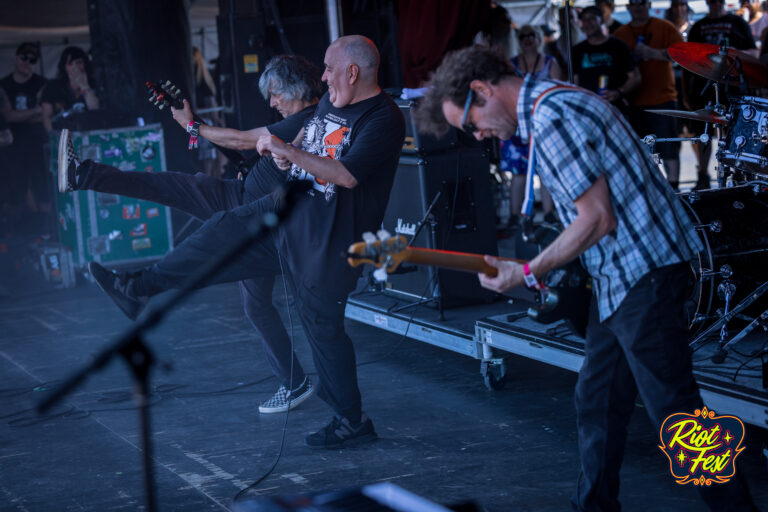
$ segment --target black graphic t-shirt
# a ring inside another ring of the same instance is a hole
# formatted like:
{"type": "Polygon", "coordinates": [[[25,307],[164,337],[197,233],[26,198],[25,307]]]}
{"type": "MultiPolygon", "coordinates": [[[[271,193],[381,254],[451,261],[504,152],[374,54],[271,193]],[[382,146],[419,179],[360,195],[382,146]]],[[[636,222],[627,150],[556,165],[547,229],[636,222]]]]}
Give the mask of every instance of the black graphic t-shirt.
{"type": "MultiPolygon", "coordinates": [[[[280,169],[276,166],[272,158],[260,157],[245,178],[244,187],[244,202],[248,203],[274,191],[280,185],[284,183],[287,177],[287,172],[280,169]]],[[[286,142],[292,142],[305,122],[315,111],[317,105],[312,105],[297,113],[275,123],[266,126],[268,132],[286,142]]]]}
{"type": "Polygon", "coordinates": [[[721,45],[728,42],[729,47],[742,50],[747,49],[752,49],[756,47],[749,25],[743,18],[733,14],[726,14],[725,16],[714,19],[707,17],[703,18],[695,23],[689,33],[688,42],[694,42],[721,45]]]}
{"type": "Polygon", "coordinates": [[[316,109],[318,105],[311,105],[297,113],[292,115],[277,122],[266,126],[267,130],[273,135],[288,143],[292,142],[295,137],[301,129],[307,119],[316,109]]]}
{"type": "MultiPolygon", "coordinates": [[[[42,77],[34,73],[25,83],[19,83],[14,80],[11,73],[0,81],[0,86],[5,92],[12,110],[25,110],[32,109],[38,106],[38,95],[45,85],[47,81],[42,77]]],[[[8,123],[14,138],[13,146],[22,145],[31,145],[36,147],[45,141],[45,131],[41,122],[33,123],[8,123]]]]}
{"type": "Polygon", "coordinates": [[[358,185],[350,189],[318,179],[295,165],[289,171],[290,180],[309,180],[313,188],[299,200],[278,232],[279,245],[296,279],[310,288],[321,288],[342,300],[355,284],[360,272],[348,266],[344,255],[350,244],[361,240],[362,233],[368,231],[374,232],[380,227],[397,167],[405,134],[405,122],[400,110],[390,97],[382,92],[376,96],[342,108],[333,107],[327,93],[322,98],[315,113],[306,123],[302,149],[318,156],[339,160],[356,180],[358,185]]]}
{"type": "Polygon", "coordinates": [[[591,44],[586,40],[574,46],[572,55],[574,75],[578,75],[579,86],[594,92],[598,91],[600,75],[607,77],[607,89],[616,90],[626,82],[628,73],[635,67],[632,55],[627,44],[620,40],[610,36],[604,43],[597,45],[591,44]]]}

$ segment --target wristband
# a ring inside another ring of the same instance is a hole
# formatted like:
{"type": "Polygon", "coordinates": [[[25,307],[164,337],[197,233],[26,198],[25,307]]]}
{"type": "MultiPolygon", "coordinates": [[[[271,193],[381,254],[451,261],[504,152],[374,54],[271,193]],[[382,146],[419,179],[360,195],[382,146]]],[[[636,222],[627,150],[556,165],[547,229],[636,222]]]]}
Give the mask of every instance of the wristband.
{"type": "Polygon", "coordinates": [[[200,122],[190,121],[187,126],[186,130],[190,135],[189,144],[188,149],[198,148],[198,144],[199,130],[200,122]]]}
{"type": "Polygon", "coordinates": [[[527,262],[523,266],[523,275],[525,284],[528,288],[541,289],[538,281],[531,271],[527,262]]]}

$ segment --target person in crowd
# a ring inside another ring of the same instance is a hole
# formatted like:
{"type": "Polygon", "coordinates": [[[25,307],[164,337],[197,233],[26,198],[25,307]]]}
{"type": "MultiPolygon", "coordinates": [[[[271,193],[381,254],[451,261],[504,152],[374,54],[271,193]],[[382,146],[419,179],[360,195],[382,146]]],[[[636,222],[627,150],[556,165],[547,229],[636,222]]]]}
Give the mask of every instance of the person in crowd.
{"type": "Polygon", "coordinates": [[[622,41],[606,34],[602,14],[598,7],[590,6],[583,9],[579,15],[580,24],[586,39],[574,47],[573,56],[574,82],[581,87],[599,94],[616,107],[626,116],[628,116],[628,106],[627,95],[641,84],[640,74],[629,47],[622,41]]]}
{"type": "Polygon", "coordinates": [[[518,40],[515,36],[516,32],[516,27],[506,8],[501,5],[492,2],[488,18],[488,26],[478,33],[474,42],[477,44],[500,48],[505,54],[509,56],[517,54],[519,50],[518,40]]]}
{"type": "MultiPolygon", "coordinates": [[[[259,137],[256,150],[286,173],[286,180],[307,183],[309,190],[295,199],[291,214],[278,226],[275,236],[260,238],[239,254],[237,261],[223,269],[206,284],[272,277],[282,272],[294,292],[296,310],[307,335],[318,374],[318,395],[334,410],[334,417],[328,425],[304,439],[310,448],[338,448],[377,439],[372,421],[363,411],[356,370],[354,348],[343,327],[347,294],[355,287],[361,270],[350,267],[340,255],[365,232],[376,231],[381,225],[405,135],[405,122],[398,106],[378,85],[379,54],[373,42],[361,36],[345,36],[334,41],[326,51],[323,79],[328,85],[328,93],[324,95],[292,146],[271,134],[259,137]]],[[[211,260],[223,248],[249,234],[249,226],[275,210],[275,193],[247,203],[237,197],[209,216],[203,225],[156,264],[133,273],[114,273],[93,262],[90,271],[99,286],[128,317],[136,318],[151,296],[181,285],[193,272],[211,260]]],[[[80,161],[64,133],[59,145],[60,173],[67,183],[87,178],[99,164],[80,161]]],[[[271,347],[277,346],[273,367],[280,366],[288,380],[302,372],[289,342],[264,340],[271,347]]],[[[223,199],[242,189],[225,183],[219,197],[223,199]]],[[[101,165],[100,174],[114,171],[101,165]]],[[[193,123],[192,133],[200,131],[193,123]]],[[[290,396],[283,399],[290,407],[290,396]]]]}
{"type": "MultiPolygon", "coordinates": [[[[566,34],[566,27],[567,11],[565,7],[560,7],[557,11],[557,19],[559,30],[559,36],[555,39],[548,40],[545,44],[543,52],[554,57],[564,74],[563,78],[567,78],[567,72],[568,52],[566,34]]],[[[578,28],[577,9],[571,8],[570,39],[571,46],[578,44],[583,38],[578,28]]]]}
{"type": "Polygon", "coordinates": [[[600,9],[603,21],[603,25],[607,28],[609,35],[612,35],[622,24],[612,17],[615,9],[614,0],[596,0],[596,7],[600,9]]]}
{"type": "Polygon", "coordinates": [[[93,88],[94,82],[92,64],[86,53],[80,48],[76,46],[71,46],[64,49],[60,57],[57,68],[57,77],[49,82],[44,89],[41,101],[42,107],[42,119],[45,129],[49,132],[53,130],[54,116],[67,112],[76,113],[99,110],[99,100],[93,88]]]}
{"type": "MultiPolygon", "coordinates": [[[[521,79],[501,55],[486,48],[473,47],[448,54],[430,79],[431,86],[415,117],[420,130],[440,135],[451,125],[479,138],[506,137],[517,130],[525,137],[531,137],[542,180],[551,192],[566,227],[554,241],[525,265],[485,255],[485,262],[499,270],[496,277],[479,274],[481,285],[498,293],[520,286],[539,287],[538,278],[579,256],[593,279],[593,293],[585,343],[585,356],[575,389],[580,475],[570,504],[576,511],[619,511],[620,470],[627,437],[627,428],[639,394],[657,433],[666,416],[679,412],[692,413],[704,406],[692,370],[685,306],[688,295],[689,260],[703,248],[682,203],[637,141],[627,121],[604,101],[582,89],[530,76],[521,79]]],[[[696,487],[712,511],[755,512],[743,472],[738,470],[729,483],[696,487]]]]}
{"type": "Polygon", "coordinates": [[[665,12],[664,18],[674,24],[684,41],[688,41],[688,33],[691,27],[690,21],[691,13],[687,0],[671,0],[669,8],[665,12]]]}
{"type": "MultiPolygon", "coordinates": [[[[551,78],[560,80],[564,78],[562,71],[556,59],[550,55],[542,53],[544,41],[543,34],[539,28],[529,25],[523,25],[518,31],[519,46],[521,50],[519,54],[512,57],[511,62],[515,69],[523,76],[530,74],[540,78],[551,78]]],[[[519,225],[521,212],[526,190],[526,175],[528,164],[528,143],[516,134],[509,139],[500,141],[501,156],[500,161],[501,170],[512,173],[512,179],[510,185],[510,216],[508,224],[513,227],[519,225]]],[[[542,211],[547,222],[554,223],[557,219],[551,199],[546,190],[540,187],[542,211]]]]}
{"type": "Polygon", "coordinates": [[[760,0],[741,0],[741,7],[744,11],[754,40],[761,47],[762,36],[764,31],[768,28],[768,14],[765,13],[762,7],[760,0]]]}
{"type": "MultiPolygon", "coordinates": [[[[650,5],[649,0],[630,0],[628,8],[632,20],[617,30],[613,36],[627,44],[634,54],[641,77],[641,84],[628,95],[630,107],[630,122],[638,136],[643,137],[649,134],[653,134],[660,138],[674,138],[678,136],[678,130],[676,118],[646,112],[646,109],[677,109],[677,98],[672,63],[666,49],[683,40],[673,23],[649,15],[650,5]]],[[[658,144],[655,148],[663,162],[669,182],[675,189],[679,186],[680,142],[665,142],[658,144]]]]}
{"type": "MultiPolygon", "coordinates": [[[[0,81],[0,87],[3,91],[6,100],[0,104],[0,112],[7,122],[12,136],[12,142],[2,150],[4,178],[2,201],[10,216],[16,218],[13,223],[16,228],[21,220],[19,216],[24,213],[49,213],[52,204],[50,175],[46,170],[46,160],[43,150],[46,138],[42,123],[41,93],[46,83],[45,79],[35,72],[40,58],[39,45],[29,42],[23,42],[17,48],[12,72],[0,81]]],[[[45,226],[27,226],[44,230],[45,226]]]]}
{"type": "MultiPolygon", "coordinates": [[[[750,51],[756,53],[756,47],[749,24],[742,18],[726,11],[724,0],[707,0],[708,14],[694,24],[689,33],[688,42],[705,43],[719,46],[726,44],[731,48],[750,51]]],[[[683,76],[684,98],[689,102],[685,107],[691,110],[699,110],[717,102],[714,86],[707,87],[707,79],[692,73],[684,72],[683,76]]],[[[705,189],[710,187],[709,163],[712,151],[712,145],[696,144],[697,160],[697,178],[696,189],[705,189]]],[[[690,127],[696,135],[704,132],[705,124],[701,122],[693,122],[690,127]]],[[[720,99],[721,103],[727,107],[726,94],[721,94],[720,99]]]]}

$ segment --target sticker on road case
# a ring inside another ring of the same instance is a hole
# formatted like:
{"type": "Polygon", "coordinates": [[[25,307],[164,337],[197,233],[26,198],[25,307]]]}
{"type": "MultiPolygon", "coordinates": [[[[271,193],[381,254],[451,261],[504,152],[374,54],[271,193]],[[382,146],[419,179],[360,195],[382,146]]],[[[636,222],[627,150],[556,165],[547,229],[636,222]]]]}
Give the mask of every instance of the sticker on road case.
{"type": "Polygon", "coordinates": [[[660,448],[670,461],[670,471],[678,484],[683,485],[690,483],[703,486],[726,483],[732,479],[736,470],[735,461],[739,454],[745,449],[742,445],[746,429],[740,419],[733,415],[717,416],[705,407],[701,410],[696,409],[694,414],[682,413],[673,413],[666,418],[660,428],[660,448]]]}
{"type": "Polygon", "coordinates": [[[151,248],[151,239],[148,237],[143,238],[133,239],[131,244],[134,251],[143,250],[151,248]]]}

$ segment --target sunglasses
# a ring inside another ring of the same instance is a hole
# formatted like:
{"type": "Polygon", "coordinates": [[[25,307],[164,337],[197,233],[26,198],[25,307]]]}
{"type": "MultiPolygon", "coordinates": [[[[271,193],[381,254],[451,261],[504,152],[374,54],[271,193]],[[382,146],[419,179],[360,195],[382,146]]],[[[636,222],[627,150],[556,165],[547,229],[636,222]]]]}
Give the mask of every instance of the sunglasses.
{"type": "Polygon", "coordinates": [[[472,103],[473,97],[473,90],[470,88],[466,99],[463,114],[461,123],[462,127],[462,130],[468,134],[473,135],[478,129],[471,121],[467,122],[468,113],[472,103]]]}
{"type": "Polygon", "coordinates": [[[524,40],[528,38],[535,38],[536,36],[537,35],[533,32],[528,32],[530,33],[520,34],[519,36],[519,40],[524,40]]]}
{"type": "Polygon", "coordinates": [[[22,55],[18,57],[24,62],[28,62],[31,64],[36,64],[39,58],[31,55],[22,55]]]}

